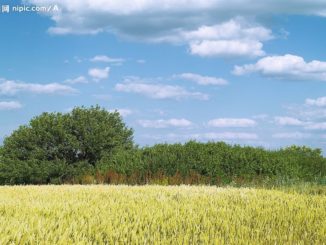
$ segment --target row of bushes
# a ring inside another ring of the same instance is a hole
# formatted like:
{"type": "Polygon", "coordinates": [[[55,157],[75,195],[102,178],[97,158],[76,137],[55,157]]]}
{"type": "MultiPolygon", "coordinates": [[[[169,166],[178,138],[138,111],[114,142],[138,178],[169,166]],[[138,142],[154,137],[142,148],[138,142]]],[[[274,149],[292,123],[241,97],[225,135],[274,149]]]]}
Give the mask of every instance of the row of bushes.
{"type": "Polygon", "coordinates": [[[295,146],[273,151],[266,150],[261,148],[245,147],[218,142],[200,143],[192,141],[185,144],[159,144],[151,147],[139,148],[134,145],[133,138],[133,130],[126,125],[117,111],[111,112],[98,106],[88,108],[78,107],[67,113],[44,113],[31,119],[29,123],[20,127],[4,140],[4,144],[0,149],[0,184],[43,184],[80,183],[141,184],[214,184],[221,185],[233,182],[246,183],[266,181],[292,180],[313,181],[317,179],[324,179],[326,175],[326,159],[321,155],[321,150],[295,146]]]}
{"type": "Polygon", "coordinates": [[[304,181],[313,181],[317,179],[323,179],[326,175],[326,160],[322,155],[321,150],[295,146],[273,151],[266,150],[262,148],[244,147],[237,145],[232,146],[222,142],[198,143],[200,142],[191,141],[185,144],[159,144],[152,147],[127,151],[118,151],[112,156],[103,157],[97,164],[97,170],[101,173],[105,173],[109,170],[127,176],[137,173],[141,177],[140,182],[144,184],[145,176],[154,176],[159,173],[166,178],[175,178],[180,175],[180,179],[185,183],[191,179],[198,179],[197,183],[226,184],[235,180],[239,181],[248,182],[265,179],[288,179],[298,179],[304,181]]]}
{"type": "Polygon", "coordinates": [[[276,180],[286,180],[297,179],[303,181],[312,181],[325,179],[326,173],[326,159],[321,155],[321,150],[294,146],[278,150],[270,151],[262,148],[244,147],[237,145],[231,145],[221,142],[202,143],[191,141],[184,144],[159,144],[151,147],[115,150],[105,155],[94,164],[86,161],[82,161],[75,163],[70,163],[60,160],[45,161],[33,160],[24,161],[5,159],[0,160],[0,184],[47,184],[76,183],[83,184],[98,183],[121,184],[208,184],[221,185],[235,182],[240,184],[276,180]]]}

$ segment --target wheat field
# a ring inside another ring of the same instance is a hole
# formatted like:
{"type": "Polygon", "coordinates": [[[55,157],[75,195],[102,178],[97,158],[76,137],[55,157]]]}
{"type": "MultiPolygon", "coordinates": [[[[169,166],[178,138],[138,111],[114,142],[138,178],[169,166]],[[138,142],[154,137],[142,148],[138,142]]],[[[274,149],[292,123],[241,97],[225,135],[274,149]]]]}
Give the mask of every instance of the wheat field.
{"type": "Polygon", "coordinates": [[[326,244],[326,196],[291,193],[274,190],[239,188],[229,188],[178,186],[165,187],[159,186],[97,186],[48,186],[0,187],[0,244],[326,244]]]}

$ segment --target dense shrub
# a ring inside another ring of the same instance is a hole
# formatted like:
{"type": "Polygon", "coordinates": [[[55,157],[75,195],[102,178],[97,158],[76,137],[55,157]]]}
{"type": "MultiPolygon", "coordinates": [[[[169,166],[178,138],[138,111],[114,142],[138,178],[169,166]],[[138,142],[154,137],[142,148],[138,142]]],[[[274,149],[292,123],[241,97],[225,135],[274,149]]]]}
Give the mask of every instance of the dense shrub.
{"type": "Polygon", "coordinates": [[[186,183],[225,184],[234,182],[238,184],[252,182],[275,182],[295,180],[310,181],[319,180],[326,176],[326,160],[322,155],[320,150],[294,146],[283,149],[271,151],[260,148],[248,147],[242,147],[238,145],[233,146],[222,142],[218,142],[200,143],[191,141],[185,144],[158,144],[152,147],[147,147],[140,149],[136,149],[129,151],[119,151],[116,155],[109,157],[105,157],[96,165],[100,174],[110,173],[112,184],[112,179],[118,179],[125,178],[127,183],[132,176],[134,184],[145,183],[177,184],[186,183]]]}
{"type": "Polygon", "coordinates": [[[118,112],[112,113],[98,107],[86,108],[82,107],[65,114],[57,113],[45,113],[32,119],[28,125],[22,126],[4,141],[4,145],[0,149],[0,184],[55,184],[68,183],[89,184],[96,183],[125,184],[214,184],[218,185],[229,184],[242,185],[248,183],[288,183],[295,180],[325,182],[326,176],[326,160],[322,155],[321,149],[293,146],[278,150],[272,150],[236,145],[229,145],[223,142],[214,142],[202,143],[191,141],[184,144],[158,144],[151,147],[137,148],[133,143],[132,137],[133,131],[125,126],[118,112]]]}
{"type": "Polygon", "coordinates": [[[71,164],[61,161],[45,161],[29,160],[25,161],[11,160],[6,160],[0,164],[0,184],[5,184],[9,185],[16,184],[60,184],[74,181],[74,179],[79,178],[89,173],[93,173],[93,166],[86,162],[82,162],[71,164]]]}

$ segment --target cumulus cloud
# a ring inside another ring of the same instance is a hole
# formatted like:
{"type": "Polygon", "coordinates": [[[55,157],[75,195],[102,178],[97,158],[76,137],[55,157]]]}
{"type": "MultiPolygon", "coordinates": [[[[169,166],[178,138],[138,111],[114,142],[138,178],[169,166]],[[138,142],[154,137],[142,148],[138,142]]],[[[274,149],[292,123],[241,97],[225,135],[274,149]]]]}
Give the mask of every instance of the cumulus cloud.
{"type": "Polygon", "coordinates": [[[214,25],[209,26],[205,25],[200,26],[199,28],[193,31],[185,31],[181,33],[182,39],[190,41],[199,40],[240,40],[244,39],[249,40],[259,40],[263,41],[271,39],[272,35],[270,30],[266,28],[256,24],[249,23],[246,19],[242,18],[233,18],[231,20],[214,25]]]}
{"type": "Polygon", "coordinates": [[[89,82],[84,76],[79,76],[79,77],[72,79],[68,79],[64,81],[65,83],[72,84],[85,84],[89,82]]]}
{"type": "Polygon", "coordinates": [[[128,36],[161,36],[177,29],[194,29],[199,26],[210,25],[219,21],[232,18],[235,16],[262,16],[280,14],[304,14],[311,15],[326,16],[326,2],[319,0],[289,0],[285,1],[265,0],[263,5],[260,0],[243,0],[240,5],[238,0],[160,0],[156,1],[150,0],[136,0],[132,1],[126,0],[81,0],[77,1],[65,0],[24,0],[24,2],[41,6],[47,4],[58,4],[61,10],[60,12],[47,13],[56,24],[49,30],[57,34],[78,33],[83,33],[95,34],[101,32],[108,31],[128,36]]]}
{"type": "MultiPolygon", "coordinates": [[[[82,0],[78,1],[58,0],[24,0],[35,5],[56,4],[62,8],[60,12],[48,13],[56,25],[49,28],[50,33],[58,35],[75,34],[96,34],[102,32],[110,32],[117,36],[139,41],[178,43],[189,45],[190,54],[202,56],[220,56],[224,57],[245,56],[255,57],[264,55],[263,42],[272,38],[271,30],[246,20],[248,16],[254,16],[258,13],[268,13],[274,8],[278,8],[275,12],[284,10],[285,4],[277,4],[270,2],[262,4],[253,2],[247,4],[251,8],[244,8],[244,3],[238,5],[238,0],[207,0],[203,1],[185,0],[165,0],[157,1],[147,0],[125,1],[103,0],[82,0]],[[268,4],[271,8],[267,9],[268,4]],[[240,20],[239,16],[243,16],[240,20]]],[[[290,7],[287,11],[294,11],[290,7]]],[[[302,5],[293,3],[290,5],[302,5]]]]}
{"type": "Polygon", "coordinates": [[[181,99],[190,98],[202,100],[208,100],[208,95],[199,92],[195,92],[189,91],[182,87],[174,85],[169,85],[157,83],[149,83],[138,78],[129,78],[124,81],[124,83],[120,83],[116,84],[115,89],[116,91],[123,92],[140,94],[154,99],[177,99],[177,100],[181,99]]]}
{"type": "Polygon", "coordinates": [[[305,121],[317,121],[326,120],[326,108],[323,107],[311,106],[304,104],[306,105],[293,105],[287,106],[285,107],[289,114],[294,117],[298,117],[305,121]]]}
{"type": "Polygon", "coordinates": [[[246,20],[238,18],[239,19],[232,19],[226,22],[217,25],[209,26],[204,25],[194,31],[184,32],[181,33],[181,39],[188,41],[191,54],[206,57],[214,56],[225,57],[249,56],[253,57],[266,55],[262,48],[264,47],[262,42],[271,39],[272,35],[270,30],[259,25],[249,24],[246,20]]]}
{"type": "Polygon", "coordinates": [[[105,55],[98,55],[90,59],[91,62],[97,62],[112,63],[116,63],[120,64],[124,62],[125,60],[121,58],[112,58],[105,55]]]}
{"type": "Polygon", "coordinates": [[[215,119],[211,120],[208,122],[208,126],[215,127],[252,127],[256,126],[257,122],[251,119],[241,118],[218,118],[220,119],[215,119]]]}
{"type": "Polygon", "coordinates": [[[326,81],[326,62],[315,60],[310,62],[306,62],[302,57],[289,54],[282,56],[270,56],[260,59],[257,63],[253,64],[249,64],[242,66],[235,66],[233,73],[236,75],[242,75],[255,72],[267,77],[271,77],[279,79],[300,80],[313,80],[326,81]]]}
{"type": "Polygon", "coordinates": [[[306,100],[305,104],[309,106],[325,107],[326,105],[326,97],[319,97],[321,98],[313,99],[309,99],[311,98],[306,99],[306,100]]]}
{"type": "Polygon", "coordinates": [[[228,84],[228,81],[224,79],[220,78],[207,76],[203,76],[198,74],[190,73],[184,73],[176,76],[177,77],[186,80],[195,82],[200,85],[224,85],[228,84]]]}
{"type": "Polygon", "coordinates": [[[20,102],[14,101],[0,101],[0,110],[14,110],[22,108],[22,104],[20,102]]]}
{"type": "Polygon", "coordinates": [[[250,22],[243,18],[235,18],[218,24],[212,25],[201,25],[192,29],[187,29],[179,28],[168,31],[158,35],[143,37],[137,37],[137,40],[143,39],[143,41],[159,43],[186,44],[189,46],[189,54],[205,57],[239,57],[243,56],[256,57],[265,55],[263,48],[263,42],[273,38],[272,31],[260,25],[250,22]]]}
{"type": "Polygon", "coordinates": [[[78,91],[69,86],[57,83],[44,84],[30,83],[18,82],[14,81],[0,80],[0,94],[7,95],[14,95],[21,92],[26,92],[38,94],[73,94],[77,92],[78,91]]]}
{"type": "Polygon", "coordinates": [[[304,122],[296,118],[290,117],[275,117],[275,120],[276,124],[283,126],[302,126],[306,124],[306,122],[304,122]]]}
{"type": "Polygon", "coordinates": [[[252,56],[252,57],[265,55],[265,53],[262,49],[263,45],[262,43],[256,41],[236,40],[232,40],[228,41],[224,40],[217,40],[215,41],[206,40],[198,42],[192,42],[190,45],[190,53],[194,55],[204,56],[208,57],[217,56],[221,57],[242,56],[252,56]]]}
{"type": "Polygon", "coordinates": [[[190,127],[192,124],[192,122],[186,119],[178,119],[172,118],[174,119],[163,120],[165,119],[153,120],[139,120],[138,122],[142,127],[147,128],[160,128],[177,127],[182,127],[180,128],[190,127]]]}
{"type": "Polygon", "coordinates": [[[278,139],[305,139],[310,137],[312,135],[308,134],[299,132],[287,132],[283,133],[277,133],[272,135],[273,138],[278,139]]]}
{"type": "Polygon", "coordinates": [[[107,79],[109,76],[110,69],[111,68],[107,67],[103,69],[99,68],[93,68],[88,71],[89,76],[93,78],[94,81],[99,81],[105,79],[107,79]]]}

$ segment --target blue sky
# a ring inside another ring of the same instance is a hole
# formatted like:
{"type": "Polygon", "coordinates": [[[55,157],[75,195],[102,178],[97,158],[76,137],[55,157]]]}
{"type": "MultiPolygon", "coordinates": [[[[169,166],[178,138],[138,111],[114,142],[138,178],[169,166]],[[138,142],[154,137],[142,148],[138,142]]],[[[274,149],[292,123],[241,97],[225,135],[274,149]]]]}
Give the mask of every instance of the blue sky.
{"type": "Polygon", "coordinates": [[[14,1],[1,1],[10,6],[10,13],[0,13],[0,142],[20,125],[25,124],[33,117],[45,111],[69,112],[75,106],[99,105],[110,110],[119,110],[128,126],[135,128],[135,142],[142,146],[162,142],[184,142],[190,139],[206,142],[210,140],[274,148],[295,144],[321,148],[326,152],[326,3],[317,0],[287,1],[272,1],[244,0],[240,3],[235,0],[157,0],[136,0],[132,2],[125,0],[84,0],[76,1],[36,0],[14,1]],[[50,12],[14,12],[14,6],[51,7],[50,12]]]}

